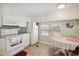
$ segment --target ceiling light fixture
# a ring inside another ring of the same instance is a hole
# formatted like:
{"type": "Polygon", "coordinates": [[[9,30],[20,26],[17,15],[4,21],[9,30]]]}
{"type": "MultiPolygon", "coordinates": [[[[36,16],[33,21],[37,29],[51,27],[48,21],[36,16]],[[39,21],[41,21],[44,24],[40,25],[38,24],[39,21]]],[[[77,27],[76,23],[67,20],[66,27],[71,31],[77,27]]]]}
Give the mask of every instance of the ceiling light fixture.
{"type": "Polygon", "coordinates": [[[57,7],[59,9],[61,9],[65,8],[66,4],[62,3],[64,4],[58,4],[57,7]]]}

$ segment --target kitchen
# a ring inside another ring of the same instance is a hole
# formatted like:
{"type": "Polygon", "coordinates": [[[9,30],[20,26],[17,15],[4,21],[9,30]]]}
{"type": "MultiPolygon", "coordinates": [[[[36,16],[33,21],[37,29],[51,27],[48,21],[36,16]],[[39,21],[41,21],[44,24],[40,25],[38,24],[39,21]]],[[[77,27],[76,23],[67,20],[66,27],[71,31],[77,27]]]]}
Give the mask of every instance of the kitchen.
{"type": "Polygon", "coordinates": [[[22,54],[23,52],[24,56],[28,55],[26,56],[52,56],[56,55],[60,56],[64,55],[62,56],[72,56],[71,54],[72,50],[73,52],[79,44],[79,31],[78,33],[79,27],[79,12],[78,14],[79,9],[79,5],[78,3],[76,4],[73,3],[69,4],[65,3],[44,3],[46,4],[42,3],[10,3],[12,4],[6,3],[0,3],[0,56],[14,56],[19,53],[20,54],[22,54]]]}
{"type": "MultiPolygon", "coordinates": [[[[16,6],[12,6],[11,4],[11,6],[7,4],[8,5],[4,4],[0,4],[0,55],[13,55],[22,50],[26,47],[27,47],[31,44],[35,44],[38,40],[37,39],[34,43],[33,38],[31,41],[31,37],[34,37],[30,34],[33,33],[31,34],[35,34],[30,31],[34,31],[32,30],[31,29],[31,24],[33,24],[28,21],[30,19],[26,17],[25,19],[25,17],[23,13],[24,12],[20,12],[19,9],[16,8],[16,6]]],[[[36,25],[37,24],[33,25],[36,26],[36,25]]],[[[35,31],[35,29],[33,30],[35,31]]]]}

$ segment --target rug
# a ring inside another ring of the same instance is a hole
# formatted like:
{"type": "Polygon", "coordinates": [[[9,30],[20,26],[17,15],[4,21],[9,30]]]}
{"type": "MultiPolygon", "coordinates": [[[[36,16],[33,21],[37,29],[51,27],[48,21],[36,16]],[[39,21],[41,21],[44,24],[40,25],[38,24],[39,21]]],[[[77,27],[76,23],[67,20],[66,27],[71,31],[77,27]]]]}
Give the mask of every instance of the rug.
{"type": "Polygon", "coordinates": [[[27,52],[22,50],[23,51],[21,51],[14,55],[15,56],[26,56],[27,54],[27,52]]]}

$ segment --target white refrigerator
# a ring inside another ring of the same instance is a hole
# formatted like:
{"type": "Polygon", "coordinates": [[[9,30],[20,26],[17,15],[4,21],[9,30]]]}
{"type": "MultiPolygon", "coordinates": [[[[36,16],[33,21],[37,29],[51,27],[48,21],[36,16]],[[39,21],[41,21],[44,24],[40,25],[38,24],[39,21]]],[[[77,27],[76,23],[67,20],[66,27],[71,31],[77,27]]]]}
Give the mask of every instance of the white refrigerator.
{"type": "Polygon", "coordinates": [[[38,42],[38,24],[37,26],[35,22],[32,23],[32,27],[31,38],[31,45],[32,45],[38,42]]]}

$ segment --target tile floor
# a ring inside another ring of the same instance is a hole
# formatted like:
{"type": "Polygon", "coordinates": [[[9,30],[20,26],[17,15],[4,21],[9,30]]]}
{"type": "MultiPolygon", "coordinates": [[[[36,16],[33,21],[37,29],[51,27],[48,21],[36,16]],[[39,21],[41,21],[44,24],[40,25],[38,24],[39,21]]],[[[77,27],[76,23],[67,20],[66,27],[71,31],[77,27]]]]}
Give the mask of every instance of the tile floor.
{"type": "Polygon", "coordinates": [[[53,56],[53,53],[57,51],[57,48],[55,49],[56,48],[47,44],[39,43],[38,43],[32,46],[30,46],[24,49],[26,52],[27,50],[27,56],[53,56]]]}
{"type": "Polygon", "coordinates": [[[23,50],[27,51],[28,54],[26,55],[31,56],[47,56],[48,54],[48,49],[50,46],[45,44],[39,43],[38,43],[34,45],[26,48],[23,50]]]}
{"type": "MultiPolygon", "coordinates": [[[[68,57],[69,53],[67,50],[63,50],[59,48],[46,44],[40,43],[38,43],[32,46],[30,46],[24,49],[24,51],[28,52],[27,53],[27,56],[65,56],[65,54],[66,54],[68,57]],[[65,51],[66,53],[63,53],[59,50],[65,51]]],[[[73,56],[75,55],[70,55],[73,56]]]]}

